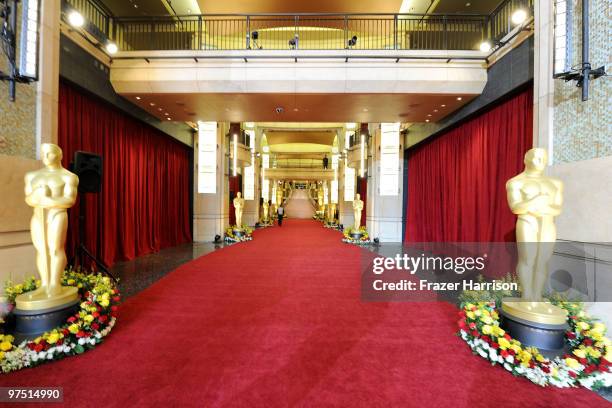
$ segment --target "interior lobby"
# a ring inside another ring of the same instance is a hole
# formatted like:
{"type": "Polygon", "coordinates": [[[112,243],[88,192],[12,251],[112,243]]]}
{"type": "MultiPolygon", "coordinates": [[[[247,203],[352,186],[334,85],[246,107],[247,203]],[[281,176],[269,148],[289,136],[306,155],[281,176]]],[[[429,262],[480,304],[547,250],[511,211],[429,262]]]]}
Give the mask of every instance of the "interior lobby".
{"type": "Polygon", "coordinates": [[[0,406],[28,406],[44,402],[73,407],[244,407],[608,407],[612,401],[612,344],[605,330],[612,325],[612,87],[609,81],[612,16],[609,0],[312,0],[308,1],[104,0],[0,0],[0,373],[0,406]]]}

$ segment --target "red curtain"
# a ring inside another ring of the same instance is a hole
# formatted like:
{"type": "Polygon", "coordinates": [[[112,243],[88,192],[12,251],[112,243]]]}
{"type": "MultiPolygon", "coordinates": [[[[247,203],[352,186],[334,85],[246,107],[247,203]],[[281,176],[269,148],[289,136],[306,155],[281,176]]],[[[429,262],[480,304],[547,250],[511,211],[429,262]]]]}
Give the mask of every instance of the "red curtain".
{"type": "Polygon", "coordinates": [[[460,125],[427,143],[408,151],[408,191],[405,241],[410,242],[493,242],[514,241],[515,217],[508,208],[505,187],[506,181],[523,170],[523,156],[532,145],[532,118],[533,104],[532,87],[460,125]]]}
{"type": "Polygon", "coordinates": [[[85,200],[86,207],[85,245],[109,266],[119,260],[127,260],[168,247],[191,241],[190,222],[190,157],[192,150],[154,128],[135,119],[65,83],[61,83],[59,97],[59,144],[63,151],[63,165],[68,167],[74,156],[74,152],[79,150],[91,152],[101,155],[103,159],[103,184],[101,194],[80,194],[76,205],[70,212],[68,246],[69,252],[76,241],[78,232],[78,217],[80,201],[85,200]]]}

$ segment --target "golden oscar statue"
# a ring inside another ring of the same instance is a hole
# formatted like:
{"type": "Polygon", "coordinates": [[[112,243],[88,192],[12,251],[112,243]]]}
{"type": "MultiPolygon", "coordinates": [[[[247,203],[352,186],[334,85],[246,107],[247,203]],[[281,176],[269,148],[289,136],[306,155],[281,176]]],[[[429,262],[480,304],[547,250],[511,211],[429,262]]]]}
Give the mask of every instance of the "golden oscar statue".
{"type": "Polygon", "coordinates": [[[263,205],[263,222],[267,223],[269,220],[269,204],[268,202],[264,200],[263,205]]]}
{"type": "Polygon", "coordinates": [[[282,185],[280,186],[278,186],[276,192],[276,206],[278,207],[282,205],[283,199],[283,190],[282,185]]]}
{"type": "Polygon", "coordinates": [[[361,221],[361,215],[363,208],[364,204],[362,200],[360,198],[360,194],[356,194],[354,200],[353,200],[354,222],[354,231],[358,231],[360,227],[361,221]]]}
{"type": "Polygon", "coordinates": [[[522,298],[505,298],[502,303],[502,312],[512,326],[514,320],[530,327],[531,333],[526,333],[525,327],[515,328],[525,337],[523,343],[547,349],[555,349],[562,345],[563,330],[559,341],[537,335],[538,329],[553,330],[557,327],[562,328],[566,323],[566,311],[541,299],[548,279],[548,262],[553,254],[556,238],[556,230],[554,218],[560,214],[563,201],[563,183],[559,180],[543,175],[548,162],[547,150],[540,148],[533,148],[527,152],[524,159],[525,170],[507,182],[506,187],[509,206],[512,212],[517,215],[516,234],[518,257],[517,271],[522,291],[522,298]]]}
{"type": "Polygon", "coordinates": [[[237,194],[233,201],[233,203],[235,211],[236,225],[236,229],[242,229],[242,217],[245,200],[241,197],[241,192],[237,192],[237,194]]]}
{"type": "Polygon", "coordinates": [[[16,311],[34,311],[47,310],[78,301],[78,291],[76,287],[61,286],[62,275],[67,263],[65,250],[68,222],[67,210],[74,205],[77,197],[78,177],[61,166],[62,150],[55,144],[42,144],[41,149],[41,157],[45,167],[39,170],[27,173],[25,177],[25,200],[28,205],[33,208],[33,215],[31,219],[31,236],[36,252],[36,263],[41,283],[40,287],[34,291],[19,295],[16,299],[16,311]]]}

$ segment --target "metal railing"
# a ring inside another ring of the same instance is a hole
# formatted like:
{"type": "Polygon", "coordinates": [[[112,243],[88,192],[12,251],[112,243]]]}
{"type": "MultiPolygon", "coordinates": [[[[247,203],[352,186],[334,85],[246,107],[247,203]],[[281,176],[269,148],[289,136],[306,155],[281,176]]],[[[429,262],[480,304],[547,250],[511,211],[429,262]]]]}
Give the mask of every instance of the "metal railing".
{"type": "Polygon", "coordinates": [[[512,30],[511,13],[518,8],[524,8],[530,15],[533,8],[533,0],[505,0],[489,15],[465,14],[332,14],[328,13],[201,15],[146,17],[114,17],[96,0],[63,0],[70,6],[80,11],[88,21],[118,45],[121,51],[183,50],[288,50],[292,49],[307,50],[477,50],[482,40],[497,41],[512,30]]]}

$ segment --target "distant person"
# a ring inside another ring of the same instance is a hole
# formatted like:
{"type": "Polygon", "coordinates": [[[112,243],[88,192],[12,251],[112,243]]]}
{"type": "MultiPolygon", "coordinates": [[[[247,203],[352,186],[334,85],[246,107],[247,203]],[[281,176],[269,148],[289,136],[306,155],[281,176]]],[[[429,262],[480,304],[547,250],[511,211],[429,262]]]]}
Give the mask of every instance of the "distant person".
{"type": "Polygon", "coordinates": [[[278,222],[278,226],[281,227],[282,227],[282,223],[284,215],[284,208],[281,203],[278,208],[277,210],[278,222]]]}
{"type": "Polygon", "coordinates": [[[324,169],[328,169],[328,159],[326,154],[323,159],[323,167],[324,169]]]}

